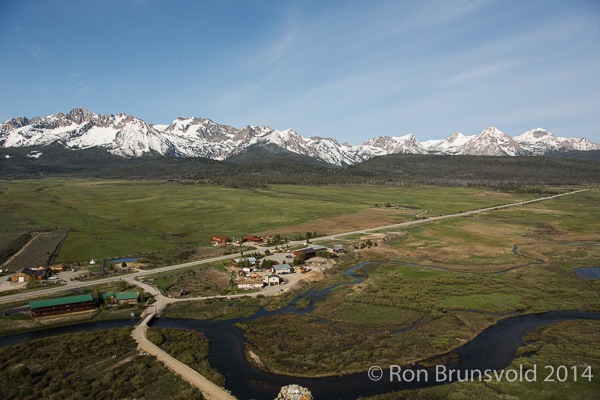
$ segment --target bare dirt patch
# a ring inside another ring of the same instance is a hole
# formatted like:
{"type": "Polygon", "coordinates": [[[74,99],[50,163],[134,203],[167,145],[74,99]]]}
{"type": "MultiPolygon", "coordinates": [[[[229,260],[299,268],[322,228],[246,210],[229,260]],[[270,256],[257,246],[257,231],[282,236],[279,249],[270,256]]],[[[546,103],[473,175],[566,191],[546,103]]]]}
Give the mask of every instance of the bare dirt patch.
{"type": "Polygon", "coordinates": [[[480,192],[474,193],[470,196],[475,197],[506,197],[510,195],[507,193],[491,192],[487,191],[484,191],[480,192]]]}
{"type": "Polygon", "coordinates": [[[0,277],[1,280],[0,285],[0,292],[17,290],[21,290],[26,288],[28,283],[27,282],[15,283],[6,280],[6,276],[1,276],[3,277],[0,277]]]}
{"type": "Polygon", "coordinates": [[[221,247],[197,247],[189,259],[189,261],[196,261],[208,258],[216,257],[222,255],[225,248],[221,247]]]}
{"type": "Polygon", "coordinates": [[[399,210],[393,210],[377,209],[373,208],[346,215],[315,220],[298,225],[290,226],[284,226],[276,229],[276,231],[262,232],[261,235],[266,235],[276,233],[287,235],[308,232],[316,232],[320,234],[333,234],[357,230],[377,227],[412,220],[414,213],[409,213],[399,210]]]}

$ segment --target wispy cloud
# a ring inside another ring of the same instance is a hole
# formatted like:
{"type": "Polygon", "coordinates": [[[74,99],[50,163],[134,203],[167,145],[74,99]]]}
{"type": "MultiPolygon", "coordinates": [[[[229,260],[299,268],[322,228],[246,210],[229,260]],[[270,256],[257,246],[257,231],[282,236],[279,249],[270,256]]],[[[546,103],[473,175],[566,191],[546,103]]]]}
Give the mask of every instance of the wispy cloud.
{"type": "Polygon", "coordinates": [[[35,58],[38,59],[42,59],[43,57],[43,51],[41,46],[37,45],[36,45],[29,48],[29,54],[35,58]]]}
{"type": "Polygon", "coordinates": [[[78,85],[77,86],[77,94],[82,96],[87,94],[93,90],[94,89],[94,85],[92,84],[80,84],[78,85]]]}
{"type": "Polygon", "coordinates": [[[525,64],[525,62],[520,60],[508,60],[505,61],[479,65],[468,69],[452,77],[441,82],[438,86],[443,86],[464,83],[473,83],[479,80],[493,77],[507,72],[525,64]]]}
{"type": "MultiPolygon", "coordinates": [[[[414,7],[408,7],[406,2],[393,1],[388,3],[383,3],[378,7],[369,3],[369,8],[362,13],[348,19],[351,23],[346,27],[355,38],[351,44],[357,46],[363,46],[393,37],[397,37],[405,34],[409,31],[416,30],[421,28],[430,29],[437,25],[457,20],[483,7],[488,2],[481,0],[437,0],[431,1],[414,2],[414,7]]],[[[330,15],[331,23],[336,24],[337,15],[330,15]]]]}

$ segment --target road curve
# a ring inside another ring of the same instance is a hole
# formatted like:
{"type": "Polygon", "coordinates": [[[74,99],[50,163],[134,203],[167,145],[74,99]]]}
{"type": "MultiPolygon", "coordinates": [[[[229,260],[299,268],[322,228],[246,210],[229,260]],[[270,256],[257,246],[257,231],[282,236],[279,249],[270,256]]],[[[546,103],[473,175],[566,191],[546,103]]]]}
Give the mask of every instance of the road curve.
{"type": "Polygon", "coordinates": [[[149,341],[146,336],[149,321],[154,317],[154,313],[149,313],[140,324],[136,326],[132,332],[132,337],[137,341],[139,348],[156,358],[175,373],[179,375],[192,385],[199,389],[207,400],[236,400],[233,396],[222,388],[207,379],[199,373],[185,364],[171,356],[149,341]]]}

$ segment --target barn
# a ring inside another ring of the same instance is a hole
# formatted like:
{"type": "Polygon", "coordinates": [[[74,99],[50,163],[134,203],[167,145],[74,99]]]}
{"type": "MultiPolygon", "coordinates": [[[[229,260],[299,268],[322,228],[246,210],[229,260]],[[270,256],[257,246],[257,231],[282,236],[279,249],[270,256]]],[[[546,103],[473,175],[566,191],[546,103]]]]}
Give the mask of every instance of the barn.
{"type": "Polygon", "coordinates": [[[72,313],[82,311],[93,310],[95,306],[91,294],[87,294],[85,295],[71,296],[51,299],[34,301],[30,302],[30,313],[32,317],[38,317],[72,313]]]}

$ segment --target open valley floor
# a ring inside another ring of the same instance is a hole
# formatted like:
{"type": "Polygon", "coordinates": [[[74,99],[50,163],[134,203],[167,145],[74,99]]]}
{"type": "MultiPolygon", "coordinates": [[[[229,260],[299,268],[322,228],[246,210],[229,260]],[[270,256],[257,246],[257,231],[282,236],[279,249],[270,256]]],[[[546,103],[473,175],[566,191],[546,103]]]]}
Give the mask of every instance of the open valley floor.
{"type": "Polygon", "coordinates": [[[0,181],[3,246],[9,251],[49,232],[68,232],[61,243],[46,254],[49,265],[65,265],[74,280],[23,284],[0,294],[2,334],[0,345],[7,346],[0,359],[0,395],[4,398],[160,397],[176,368],[156,369],[154,358],[135,351],[136,343],[123,336],[124,329],[95,332],[77,332],[81,324],[135,318],[138,345],[146,337],[145,353],[168,356],[211,381],[215,389],[181,383],[174,398],[205,398],[273,399],[283,384],[299,383],[312,390],[316,399],[499,399],[560,399],[593,398],[600,392],[600,356],[595,345],[600,326],[600,283],[593,271],[600,268],[600,190],[587,187],[530,187],[512,191],[474,187],[396,186],[311,186],[277,185],[259,189],[234,189],[206,185],[156,181],[42,180],[0,181]],[[29,312],[30,301],[70,295],[88,295],[101,301],[103,293],[125,293],[139,291],[138,304],[101,305],[93,310],[61,317],[31,318],[29,312]],[[79,357],[83,365],[94,366],[108,383],[121,370],[132,384],[101,389],[86,375],[89,368],[69,369],[54,377],[55,365],[32,357],[23,346],[35,343],[51,352],[55,340],[61,343],[80,342],[79,350],[58,348],[68,366],[69,357],[79,357]],[[490,379],[449,379],[455,382],[433,380],[436,365],[465,371],[486,366],[497,373],[490,379]],[[50,332],[60,326],[69,335],[15,344],[30,331],[50,332]],[[271,267],[293,264],[273,286],[271,267]],[[428,382],[390,382],[418,374],[431,377],[428,382]],[[231,243],[222,247],[210,246],[211,236],[230,237],[231,243]],[[145,367],[156,371],[152,390],[142,376],[145,367]],[[246,291],[240,286],[258,280],[267,286],[246,291]],[[537,379],[510,379],[515,371],[537,379]]]}

